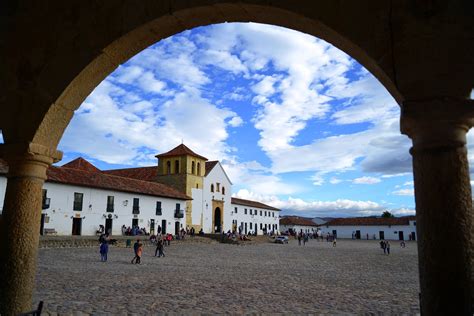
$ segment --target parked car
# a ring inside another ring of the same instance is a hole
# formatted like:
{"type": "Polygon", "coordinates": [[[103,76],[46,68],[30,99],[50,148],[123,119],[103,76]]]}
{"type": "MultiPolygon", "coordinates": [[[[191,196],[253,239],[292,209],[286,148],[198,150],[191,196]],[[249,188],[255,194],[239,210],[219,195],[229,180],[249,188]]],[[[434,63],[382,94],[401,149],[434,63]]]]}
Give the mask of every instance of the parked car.
{"type": "Polygon", "coordinates": [[[286,236],[278,236],[276,237],[274,242],[277,243],[285,244],[286,243],[287,245],[288,241],[288,237],[286,236]]]}

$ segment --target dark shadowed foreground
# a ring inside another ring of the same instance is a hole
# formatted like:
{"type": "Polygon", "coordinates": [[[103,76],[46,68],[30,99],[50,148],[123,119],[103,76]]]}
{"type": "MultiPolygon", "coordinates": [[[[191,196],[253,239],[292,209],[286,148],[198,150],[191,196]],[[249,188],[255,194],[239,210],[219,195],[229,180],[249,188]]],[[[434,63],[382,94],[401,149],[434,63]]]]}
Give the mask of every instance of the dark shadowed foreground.
{"type": "Polygon", "coordinates": [[[407,243],[407,248],[402,249],[397,242],[392,242],[392,253],[388,256],[383,254],[376,241],[351,241],[339,240],[335,249],[331,243],[311,241],[304,246],[298,246],[297,241],[291,240],[289,245],[259,244],[241,246],[212,243],[176,243],[165,249],[166,258],[153,258],[154,248],[146,246],[141,265],[131,264],[132,249],[111,247],[108,262],[101,263],[98,248],[40,249],[35,304],[40,300],[45,301],[45,314],[72,314],[78,312],[89,314],[112,314],[201,313],[211,314],[224,313],[325,313],[333,314],[389,313],[418,314],[418,273],[416,243],[407,243]]]}

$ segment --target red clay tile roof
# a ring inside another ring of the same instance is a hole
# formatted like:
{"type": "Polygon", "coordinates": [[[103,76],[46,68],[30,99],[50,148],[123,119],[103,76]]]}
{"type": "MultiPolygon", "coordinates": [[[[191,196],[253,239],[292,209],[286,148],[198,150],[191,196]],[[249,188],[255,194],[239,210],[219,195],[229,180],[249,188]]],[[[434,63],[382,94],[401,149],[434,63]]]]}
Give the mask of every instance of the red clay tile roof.
{"type": "Polygon", "coordinates": [[[309,218],[294,216],[287,216],[280,219],[280,225],[290,225],[309,226],[319,226],[309,218]]]}
{"type": "Polygon", "coordinates": [[[402,225],[409,225],[409,221],[413,221],[416,220],[416,216],[405,216],[403,217],[384,218],[378,217],[367,217],[345,218],[338,218],[321,225],[322,226],[369,226],[402,225]]]}
{"type": "MultiPolygon", "coordinates": [[[[110,174],[101,171],[86,160],[82,158],[78,158],[60,167],[52,166],[47,169],[47,182],[51,182],[90,187],[142,194],[147,195],[174,198],[182,200],[192,200],[189,196],[166,185],[154,182],[139,180],[129,177],[124,177],[110,174]]],[[[0,173],[8,171],[8,166],[6,162],[0,159],[0,173]]],[[[142,172],[149,172],[152,167],[147,167],[143,168],[131,168],[129,169],[146,169],[141,171],[142,172]]],[[[157,170],[157,166],[152,168],[157,170]]],[[[136,173],[140,173],[140,170],[136,173]]]]}
{"type": "Polygon", "coordinates": [[[209,173],[215,166],[218,162],[219,161],[207,161],[205,164],[205,175],[206,177],[209,173]]]}
{"type": "Polygon", "coordinates": [[[107,170],[101,171],[106,174],[124,177],[136,179],[144,181],[156,182],[157,177],[158,173],[158,166],[151,166],[149,167],[129,168],[121,169],[107,170]]]}
{"type": "Polygon", "coordinates": [[[63,165],[62,167],[71,168],[79,170],[82,170],[90,172],[99,172],[101,171],[89,162],[81,157],[79,157],[63,165]]]}
{"type": "Polygon", "coordinates": [[[139,180],[123,177],[105,174],[101,172],[90,172],[78,169],[63,167],[56,167],[52,166],[47,171],[48,182],[53,182],[74,185],[97,188],[136,193],[147,195],[174,198],[184,200],[189,200],[192,199],[185,194],[163,184],[139,180]]]}
{"type": "Polygon", "coordinates": [[[208,159],[204,157],[197,154],[183,144],[181,144],[166,153],[165,153],[154,156],[158,158],[165,157],[172,157],[177,156],[188,155],[196,157],[204,160],[208,160],[208,159]]]}
{"type": "Polygon", "coordinates": [[[259,202],[255,201],[248,200],[237,198],[232,197],[231,199],[231,203],[234,204],[248,206],[265,209],[271,210],[280,211],[279,209],[275,208],[259,202]]]}

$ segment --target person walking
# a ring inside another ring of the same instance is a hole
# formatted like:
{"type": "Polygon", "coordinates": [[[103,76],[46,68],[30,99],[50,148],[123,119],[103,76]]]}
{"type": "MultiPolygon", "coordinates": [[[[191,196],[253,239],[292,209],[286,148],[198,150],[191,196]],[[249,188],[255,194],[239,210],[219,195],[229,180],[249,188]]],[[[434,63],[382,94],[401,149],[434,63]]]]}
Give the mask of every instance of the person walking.
{"type": "Polygon", "coordinates": [[[390,245],[389,241],[387,241],[385,242],[386,252],[387,250],[387,255],[391,254],[390,253],[390,245]]]}
{"type": "Polygon", "coordinates": [[[107,260],[108,249],[108,245],[107,241],[105,241],[101,243],[100,246],[101,262],[106,262],[107,260]]]}
{"type": "Polygon", "coordinates": [[[157,255],[158,252],[158,257],[165,257],[164,251],[164,247],[163,242],[162,240],[159,240],[157,244],[157,247],[155,251],[155,258],[157,255]]]}
{"type": "Polygon", "coordinates": [[[138,263],[136,261],[138,260],[138,256],[137,255],[140,242],[140,239],[136,239],[138,240],[134,243],[133,247],[134,251],[134,257],[131,261],[132,265],[134,263],[138,263]]]}
{"type": "Polygon", "coordinates": [[[138,242],[137,255],[136,253],[137,258],[135,263],[138,264],[142,263],[141,262],[141,258],[143,250],[143,245],[140,241],[139,239],[138,242]]]}
{"type": "Polygon", "coordinates": [[[384,240],[381,240],[380,242],[380,246],[384,253],[385,255],[386,251],[386,244],[384,240]]]}

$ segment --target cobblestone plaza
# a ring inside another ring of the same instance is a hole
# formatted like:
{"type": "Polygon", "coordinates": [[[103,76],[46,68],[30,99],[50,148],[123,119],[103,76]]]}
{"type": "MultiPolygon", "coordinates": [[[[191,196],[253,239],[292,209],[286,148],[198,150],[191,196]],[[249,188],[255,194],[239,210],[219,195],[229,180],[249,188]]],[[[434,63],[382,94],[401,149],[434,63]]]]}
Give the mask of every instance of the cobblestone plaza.
{"type": "Polygon", "coordinates": [[[418,271],[416,243],[408,243],[405,249],[393,241],[391,255],[384,255],[377,241],[363,241],[339,240],[335,249],[331,243],[311,241],[304,246],[298,246],[297,241],[291,240],[288,245],[267,243],[244,245],[235,245],[201,242],[187,242],[175,243],[165,249],[166,258],[154,258],[154,247],[145,247],[141,265],[130,264],[133,250],[128,248],[110,247],[108,263],[101,263],[98,248],[74,248],[40,249],[34,304],[43,299],[45,315],[78,315],[85,314],[144,315],[165,313],[188,314],[256,313],[271,314],[277,313],[292,314],[419,314],[418,299],[418,271]]]}

